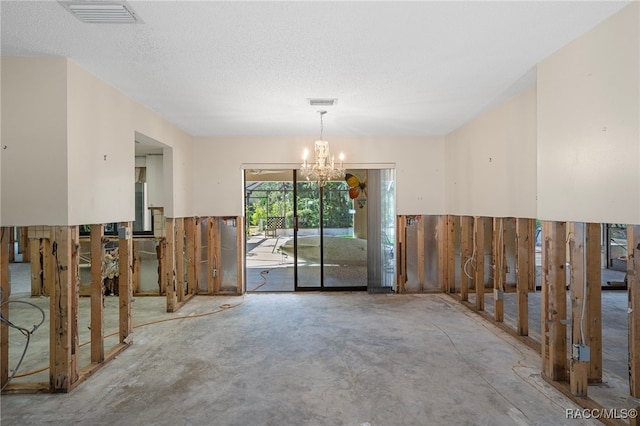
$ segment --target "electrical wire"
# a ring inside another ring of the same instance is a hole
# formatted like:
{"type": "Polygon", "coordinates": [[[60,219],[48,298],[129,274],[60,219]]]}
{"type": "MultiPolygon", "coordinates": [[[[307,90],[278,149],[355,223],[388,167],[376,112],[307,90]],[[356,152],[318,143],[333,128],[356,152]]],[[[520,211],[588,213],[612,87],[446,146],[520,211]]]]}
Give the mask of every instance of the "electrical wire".
{"type": "MultiPolygon", "coordinates": [[[[199,318],[216,314],[241,306],[245,301],[245,295],[243,295],[242,301],[236,304],[223,304],[219,306],[219,309],[199,314],[195,314],[191,315],[174,317],[151,321],[133,326],[133,329],[137,329],[143,327],[165,322],[188,319],[199,318]]],[[[14,376],[17,378],[25,377],[45,371],[50,368],[47,366],[21,374],[14,376]]],[[[104,338],[102,339],[114,336],[119,334],[119,330],[102,336],[104,338]]],[[[91,343],[91,340],[78,344],[78,348],[83,347],[91,343]]],[[[21,302],[25,304],[30,302],[21,302]]],[[[38,309],[43,310],[38,307],[38,309]]]]}
{"type": "MultiPolygon", "coordinates": [[[[25,356],[30,342],[30,338],[34,331],[44,323],[45,317],[44,311],[36,305],[29,302],[21,301],[10,301],[4,302],[4,293],[0,291],[0,308],[7,303],[21,303],[33,306],[42,312],[42,321],[31,330],[16,326],[4,318],[0,310],[0,320],[9,326],[19,330],[26,336],[27,340],[25,348],[17,365],[12,374],[4,385],[0,390],[0,392],[4,390],[10,381],[15,377],[24,377],[45,371],[50,367],[45,367],[25,373],[17,375],[17,371],[25,356]]],[[[180,317],[175,317],[143,323],[133,327],[135,329],[146,326],[159,323],[190,318],[197,318],[216,314],[239,306],[245,302],[245,295],[240,303],[234,305],[228,304],[220,305],[219,309],[217,310],[204,313],[180,317]]],[[[60,271],[61,270],[57,253],[57,242],[54,241],[52,247],[52,253],[55,259],[57,272],[56,277],[59,283],[61,282],[60,271]]],[[[119,331],[102,336],[106,338],[116,335],[119,331]]],[[[80,348],[90,343],[90,340],[79,345],[80,348]]],[[[217,259],[214,258],[214,263],[217,263],[217,259]]]]}
{"type": "MultiPolygon", "coordinates": [[[[581,277],[583,287],[579,329],[580,333],[580,344],[586,344],[586,340],[584,332],[584,321],[586,305],[587,280],[583,277],[581,277]]],[[[567,235],[566,242],[569,246],[569,258],[570,278],[573,282],[576,278],[574,275],[574,265],[575,261],[574,256],[576,240],[573,232],[568,232],[567,235]]],[[[586,252],[584,249],[584,240],[579,243],[582,243],[583,250],[581,250],[582,264],[586,266],[586,252]]]]}
{"type": "Polygon", "coordinates": [[[472,231],[473,241],[473,250],[471,255],[465,262],[463,268],[463,270],[465,274],[469,279],[473,280],[475,278],[470,275],[471,274],[467,271],[470,264],[475,272],[476,269],[476,258],[475,260],[477,250],[476,243],[476,233],[472,231]]]}
{"type": "MultiPolygon", "coordinates": [[[[32,375],[49,369],[49,367],[45,367],[18,375],[17,372],[26,355],[30,342],[31,335],[44,323],[46,316],[44,310],[38,306],[30,302],[22,301],[14,301],[10,300],[4,301],[4,293],[0,287],[0,321],[8,326],[19,330],[27,339],[23,352],[12,374],[0,390],[3,391],[12,379],[32,375]],[[18,326],[12,323],[2,315],[1,307],[9,303],[22,303],[33,307],[39,310],[42,316],[42,320],[30,330],[26,328],[18,326]]],[[[143,323],[133,327],[134,329],[158,323],[191,318],[197,318],[216,314],[239,306],[243,304],[245,300],[245,295],[240,303],[234,305],[228,304],[220,305],[218,310],[208,312],[204,313],[180,317],[175,317],[143,323]]],[[[56,277],[59,283],[61,282],[60,271],[61,270],[58,257],[57,248],[57,242],[54,241],[52,247],[52,253],[55,259],[57,272],[56,277]]],[[[112,337],[120,332],[118,331],[103,336],[103,338],[112,337]]],[[[259,286],[266,284],[266,277],[262,274],[270,272],[266,270],[261,272],[265,282],[259,286]]],[[[79,345],[78,347],[86,346],[91,341],[87,341],[79,345]]],[[[214,257],[214,264],[218,260],[214,257]]]]}
{"type": "Polygon", "coordinates": [[[33,303],[24,301],[10,300],[4,301],[4,291],[0,288],[0,322],[1,322],[9,327],[17,330],[25,336],[26,340],[24,348],[19,360],[11,375],[10,375],[5,383],[0,390],[1,393],[6,387],[16,375],[23,361],[28,350],[32,334],[45,322],[45,313],[43,309],[33,303]],[[39,323],[34,325],[31,329],[14,324],[2,315],[2,307],[11,303],[19,303],[34,307],[41,312],[42,318],[39,323]]]}
{"type": "Polygon", "coordinates": [[[263,270],[258,274],[262,277],[263,281],[263,282],[251,290],[247,290],[250,292],[252,292],[256,291],[263,286],[267,284],[267,279],[265,275],[269,273],[271,271],[268,269],[264,270],[263,270]]]}
{"type": "MultiPolygon", "coordinates": [[[[581,277],[583,286],[582,299],[579,328],[580,334],[580,344],[584,345],[586,344],[586,340],[584,332],[584,320],[586,308],[586,304],[587,296],[586,298],[587,288],[587,281],[585,277],[581,277]]],[[[585,247],[586,245],[584,240],[585,236],[583,232],[582,237],[582,241],[581,241],[583,249],[581,250],[582,264],[586,266],[586,252],[585,247]]],[[[567,238],[571,247],[575,245],[575,241],[570,239],[573,233],[569,231],[567,238]]],[[[573,254],[574,250],[570,250],[570,262],[569,267],[573,269],[573,254]]],[[[572,270],[571,272],[570,277],[574,277],[572,270]]]]}

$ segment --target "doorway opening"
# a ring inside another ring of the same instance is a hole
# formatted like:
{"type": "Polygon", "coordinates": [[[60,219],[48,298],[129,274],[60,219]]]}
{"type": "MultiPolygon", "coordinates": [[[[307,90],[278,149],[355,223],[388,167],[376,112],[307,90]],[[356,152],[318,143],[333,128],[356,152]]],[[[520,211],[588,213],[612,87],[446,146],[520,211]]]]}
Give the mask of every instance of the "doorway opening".
{"type": "Polygon", "coordinates": [[[366,290],[373,292],[391,292],[393,287],[395,274],[395,187],[393,170],[348,170],[344,180],[330,181],[323,185],[301,178],[297,170],[282,170],[246,169],[245,176],[246,249],[245,253],[246,275],[246,288],[247,292],[366,290]]]}

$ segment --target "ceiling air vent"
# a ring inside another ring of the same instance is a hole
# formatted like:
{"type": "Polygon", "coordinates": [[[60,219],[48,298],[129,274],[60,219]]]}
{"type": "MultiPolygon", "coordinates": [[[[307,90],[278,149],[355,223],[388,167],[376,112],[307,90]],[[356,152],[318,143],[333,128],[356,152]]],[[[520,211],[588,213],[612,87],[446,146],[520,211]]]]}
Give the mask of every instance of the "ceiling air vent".
{"type": "Polygon", "coordinates": [[[337,102],[338,100],[334,98],[309,98],[308,101],[311,106],[324,106],[322,107],[330,106],[334,106],[337,102]]]}
{"type": "Polygon", "coordinates": [[[59,3],[78,19],[83,22],[88,23],[110,23],[114,24],[133,23],[143,23],[136,14],[130,5],[125,2],[119,1],[60,1],[59,3]]]}

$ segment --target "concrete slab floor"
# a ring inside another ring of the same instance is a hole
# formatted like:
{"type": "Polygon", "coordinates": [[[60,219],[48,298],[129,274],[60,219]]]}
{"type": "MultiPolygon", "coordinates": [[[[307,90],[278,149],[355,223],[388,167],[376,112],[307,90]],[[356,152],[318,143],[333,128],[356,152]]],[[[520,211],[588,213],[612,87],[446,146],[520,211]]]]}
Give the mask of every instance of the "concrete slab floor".
{"type": "Polygon", "coordinates": [[[135,298],[133,323],[215,311],[221,304],[243,302],[240,306],[214,315],[159,323],[134,329],[134,344],[69,394],[2,395],[0,419],[3,426],[57,424],[96,425],[520,425],[563,425],[600,424],[592,420],[567,419],[566,410],[579,408],[540,378],[540,355],[478,316],[446,295],[371,295],[364,293],[289,293],[281,294],[252,294],[242,297],[196,297],[175,314],[161,312],[163,297],[135,298]]]}

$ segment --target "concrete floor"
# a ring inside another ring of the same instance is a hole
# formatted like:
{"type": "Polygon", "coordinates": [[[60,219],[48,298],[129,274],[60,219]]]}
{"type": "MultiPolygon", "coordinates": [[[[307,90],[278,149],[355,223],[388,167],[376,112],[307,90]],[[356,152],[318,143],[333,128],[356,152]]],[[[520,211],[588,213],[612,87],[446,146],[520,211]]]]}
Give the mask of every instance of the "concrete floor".
{"type": "MultiPolygon", "coordinates": [[[[2,395],[0,399],[0,424],[5,425],[47,424],[108,425],[289,425],[557,425],[600,424],[594,421],[567,419],[565,410],[578,407],[540,378],[540,355],[444,294],[377,295],[344,293],[309,293],[251,294],[244,297],[195,297],[177,313],[166,314],[164,297],[136,297],[134,303],[134,325],[167,318],[183,319],[135,328],[133,345],[68,394],[2,395]],[[195,314],[219,311],[220,305],[241,303],[238,307],[198,318],[185,318],[195,314]]],[[[590,396],[609,408],[633,408],[640,402],[627,396],[627,385],[614,374],[606,373],[604,385],[589,387],[590,396]]],[[[43,327],[33,341],[20,373],[48,365],[48,328],[43,327]]],[[[105,333],[117,330],[117,298],[105,298],[105,333]]],[[[27,300],[47,308],[48,298],[29,298],[28,285],[12,286],[12,300],[27,300]]],[[[80,298],[80,343],[88,337],[88,298],[80,298]]],[[[28,307],[12,305],[11,318],[16,324],[32,324],[28,307]]],[[[12,334],[10,350],[10,366],[18,359],[25,338],[12,334]]],[[[15,380],[26,382],[48,382],[48,371],[15,380]]],[[[12,282],[19,283],[24,271],[12,264],[12,282]]],[[[88,344],[80,349],[80,366],[88,364],[88,344]]]]}
{"type": "Polygon", "coordinates": [[[598,423],[565,419],[565,409],[577,407],[541,379],[539,355],[444,295],[369,295],[364,293],[251,294],[245,297],[196,297],[177,314],[162,314],[163,298],[136,298],[134,312],[144,312],[145,322],[153,312],[158,319],[213,311],[222,303],[244,302],[238,307],[210,316],[160,323],[135,329],[133,345],[69,394],[3,395],[0,403],[2,425],[50,424],[107,425],[429,425],[449,424],[490,425],[569,425],[598,423]]]}

